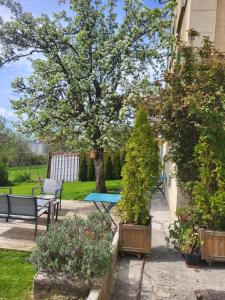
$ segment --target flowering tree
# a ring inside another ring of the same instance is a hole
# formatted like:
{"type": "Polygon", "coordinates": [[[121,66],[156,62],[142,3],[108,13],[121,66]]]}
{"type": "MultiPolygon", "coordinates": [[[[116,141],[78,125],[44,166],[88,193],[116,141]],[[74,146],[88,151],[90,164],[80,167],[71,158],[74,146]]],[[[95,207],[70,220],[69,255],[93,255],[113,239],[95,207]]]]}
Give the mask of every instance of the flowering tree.
{"type": "Polygon", "coordinates": [[[95,164],[96,178],[96,191],[101,192],[106,191],[104,178],[103,157],[104,149],[110,145],[113,147],[121,141],[121,137],[128,125],[126,100],[148,71],[153,59],[159,58],[162,53],[159,49],[166,37],[170,35],[170,17],[172,0],[162,9],[150,9],[144,6],[141,0],[124,0],[123,20],[118,23],[115,11],[118,0],[68,0],[70,7],[69,15],[65,10],[50,17],[46,15],[35,18],[31,13],[23,12],[21,5],[11,0],[0,0],[0,4],[7,6],[13,14],[13,19],[9,22],[0,21],[0,66],[37,53],[39,58],[32,59],[33,74],[26,79],[18,78],[11,85],[21,98],[12,102],[14,108],[22,121],[21,129],[26,132],[32,132],[40,139],[50,143],[65,140],[78,148],[84,143],[96,152],[95,164]]]}

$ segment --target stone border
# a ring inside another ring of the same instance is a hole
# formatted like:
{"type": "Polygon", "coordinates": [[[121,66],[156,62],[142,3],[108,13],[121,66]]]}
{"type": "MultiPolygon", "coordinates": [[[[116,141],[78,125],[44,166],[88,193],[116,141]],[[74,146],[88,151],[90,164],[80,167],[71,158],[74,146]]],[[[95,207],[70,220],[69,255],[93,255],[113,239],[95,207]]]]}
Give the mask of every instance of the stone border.
{"type": "MultiPolygon", "coordinates": [[[[58,293],[63,297],[59,299],[73,299],[69,297],[77,295],[82,299],[86,293],[87,296],[87,290],[90,289],[90,286],[84,285],[83,281],[78,280],[74,281],[69,280],[65,276],[54,274],[48,274],[44,272],[39,271],[35,276],[34,280],[33,289],[33,298],[38,300],[42,299],[46,299],[46,297],[49,297],[52,292],[52,287],[57,296],[58,293]]],[[[112,243],[112,262],[110,267],[106,274],[100,279],[98,283],[101,287],[99,288],[92,288],[89,294],[85,300],[108,300],[110,295],[112,294],[115,281],[115,273],[117,264],[118,252],[119,233],[118,229],[114,236],[112,243]]]]}
{"type": "Polygon", "coordinates": [[[118,255],[119,234],[119,233],[118,229],[114,236],[112,244],[112,263],[110,268],[103,278],[102,280],[101,289],[92,289],[89,294],[89,295],[86,300],[106,300],[110,299],[110,295],[112,294],[115,281],[115,275],[117,263],[118,255]]]}

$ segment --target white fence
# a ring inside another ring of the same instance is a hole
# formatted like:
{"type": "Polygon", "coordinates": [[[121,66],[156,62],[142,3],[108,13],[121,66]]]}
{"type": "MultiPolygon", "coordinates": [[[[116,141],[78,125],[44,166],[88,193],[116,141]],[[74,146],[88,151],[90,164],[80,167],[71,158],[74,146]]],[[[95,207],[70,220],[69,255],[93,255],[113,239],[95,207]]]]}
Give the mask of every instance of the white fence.
{"type": "Polygon", "coordinates": [[[79,156],[75,154],[66,154],[60,155],[56,154],[51,157],[50,178],[52,179],[56,179],[63,180],[66,182],[72,182],[77,181],[79,180],[78,176],[79,168],[79,156]]]}

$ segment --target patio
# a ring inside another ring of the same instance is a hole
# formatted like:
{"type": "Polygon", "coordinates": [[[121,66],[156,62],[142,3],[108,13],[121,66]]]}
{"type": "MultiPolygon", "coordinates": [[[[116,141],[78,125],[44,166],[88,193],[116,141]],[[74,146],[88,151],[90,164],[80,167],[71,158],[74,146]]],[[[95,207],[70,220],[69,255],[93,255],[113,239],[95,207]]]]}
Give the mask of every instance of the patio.
{"type": "MultiPolygon", "coordinates": [[[[5,219],[0,219],[0,249],[20,250],[31,251],[35,245],[34,236],[34,224],[33,222],[18,220],[9,220],[9,222],[6,222],[5,219]]],[[[80,201],[62,200],[62,209],[59,213],[58,222],[62,221],[66,217],[72,217],[75,213],[85,217],[87,215],[92,211],[96,211],[96,209],[92,203],[85,203],[84,201],[80,201]]],[[[45,232],[46,232],[46,228],[47,214],[40,217],[38,224],[38,232],[37,236],[39,236],[45,232]]]]}

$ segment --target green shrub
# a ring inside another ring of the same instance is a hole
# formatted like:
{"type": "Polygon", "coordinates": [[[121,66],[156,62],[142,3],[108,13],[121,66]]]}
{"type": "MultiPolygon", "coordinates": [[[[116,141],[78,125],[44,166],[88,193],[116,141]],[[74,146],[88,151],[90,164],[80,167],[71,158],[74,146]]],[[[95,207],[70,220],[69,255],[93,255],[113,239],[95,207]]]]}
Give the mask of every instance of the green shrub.
{"type": "Polygon", "coordinates": [[[115,153],[113,157],[113,179],[121,179],[121,174],[122,168],[121,157],[120,153],[115,153]]]}
{"type": "Polygon", "coordinates": [[[199,251],[200,245],[198,233],[200,227],[198,221],[199,223],[199,216],[197,212],[193,209],[192,208],[188,208],[186,209],[180,209],[176,211],[178,219],[179,220],[175,220],[169,227],[169,237],[166,238],[166,241],[171,243],[175,249],[182,252],[183,253],[198,253],[199,251]]]}
{"type": "Polygon", "coordinates": [[[73,219],[67,218],[62,222],[51,227],[46,234],[38,238],[37,245],[30,258],[31,263],[38,269],[43,269],[47,271],[62,273],[72,278],[79,278],[88,280],[92,278],[101,276],[107,269],[110,264],[112,256],[111,249],[112,236],[111,229],[111,222],[108,217],[99,213],[91,213],[86,220],[76,215],[73,219]]]}
{"type": "Polygon", "coordinates": [[[8,165],[6,163],[2,162],[0,162],[0,185],[7,185],[8,183],[8,165]]]}
{"type": "Polygon", "coordinates": [[[135,124],[130,138],[126,146],[126,154],[125,163],[122,170],[122,199],[118,204],[118,211],[123,221],[127,223],[141,224],[144,225],[149,223],[149,210],[148,206],[149,202],[149,191],[152,191],[159,178],[159,167],[160,163],[159,158],[159,151],[156,139],[148,120],[147,115],[142,108],[137,115],[135,124]]]}
{"type": "Polygon", "coordinates": [[[87,160],[86,156],[82,156],[80,159],[79,170],[79,180],[83,182],[88,180],[87,173],[87,160]]]}
{"type": "Polygon", "coordinates": [[[88,160],[87,171],[87,175],[88,181],[94,181],[95,179],[95,172],[94,159],[90,158],[88,160]]]}
{"type": "Polygon", "coordinates": [[[14,182],[15,181],[16,183],[27,182],[32,182],[31,175],[31,174],[25,171],[26,172],[21,173],[17,173],[15,176],[14,182]]]}
{"type": "Polygon", "coordinates": [[[113,169],[112,160],[110,155],[107,155],[104,163],[104,170],[105,178],[106,180],[110,180],[113,179],[113,169]]]}

